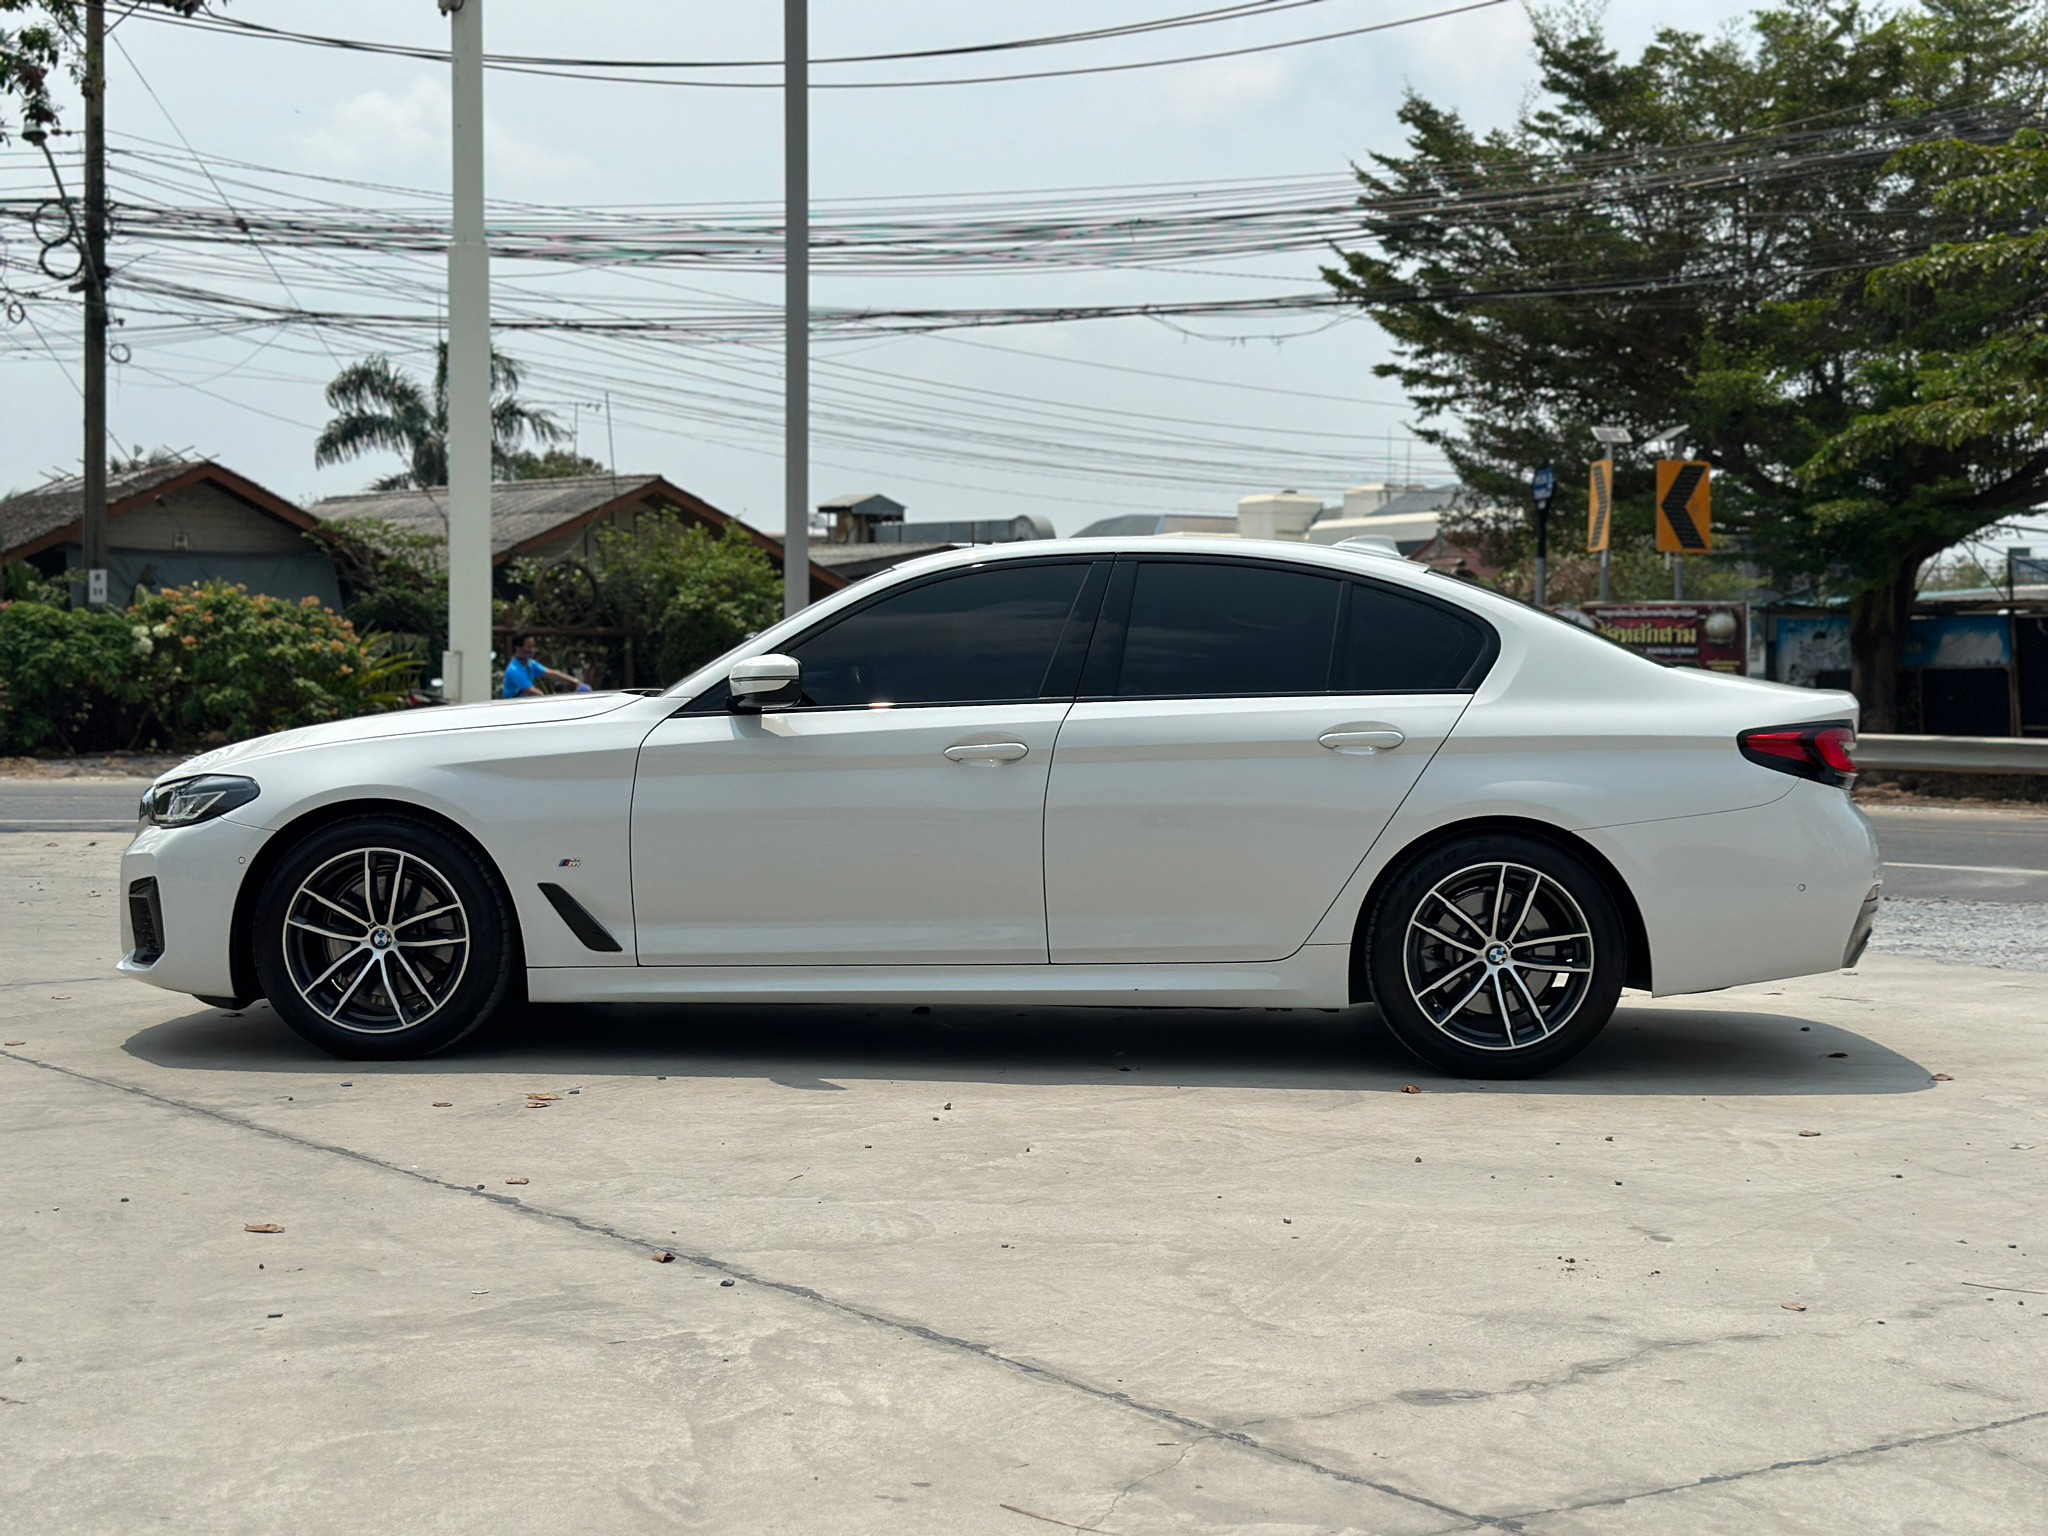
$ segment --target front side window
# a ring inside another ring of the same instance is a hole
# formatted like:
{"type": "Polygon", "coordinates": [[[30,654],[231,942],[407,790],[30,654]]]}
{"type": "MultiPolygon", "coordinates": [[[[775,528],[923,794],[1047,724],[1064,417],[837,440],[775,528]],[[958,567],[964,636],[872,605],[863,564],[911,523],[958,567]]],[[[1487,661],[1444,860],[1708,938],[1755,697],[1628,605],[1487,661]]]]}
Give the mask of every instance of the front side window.
{"type": "Polygon", "coordinates": [[[1144,561],[1138,565],[1131,593],[1122,662],[1115,692],[1123,697],[1183,697],[1322,693],[1326,689],[1342,582],[1332,577],[1265,567],[1209,562],[1144,561]]]}
{"type": "Polygon", "coordinates": [[[802,663],[805,706],[836,707],[1032,701],[1041,697],[1064,631],[1090,569],[1085,561],[1071,563],[1000,566],[924,583],[883,598],[793,645],[790,652],[802,663]]]}

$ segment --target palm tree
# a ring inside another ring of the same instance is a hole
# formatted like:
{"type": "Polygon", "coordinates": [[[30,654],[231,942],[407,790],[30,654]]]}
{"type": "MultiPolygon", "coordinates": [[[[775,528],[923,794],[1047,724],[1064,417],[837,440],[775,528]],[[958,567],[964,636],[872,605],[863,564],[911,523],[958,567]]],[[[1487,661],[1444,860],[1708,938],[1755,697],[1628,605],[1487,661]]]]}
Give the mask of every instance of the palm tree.
{"type": "MultiPolygon", "coordinates": [[[[407,459],[408,469],[373,481],[375,491],[447,485],[447,420],[448,346],[438,343],[431,393],[384,354],[374,354],[343,369],[326,387],[326,400],[335,413],[315,444],[315,466],[325,467],[379,451],[395,451],[407,459]]],[[[514,457],[528,439],[544,446],[563,442],[568,435],[548,411],[526,405],[517,398],[522,373],[516,361],[492,351],[493,478],[517,478],[514,457]]]]}

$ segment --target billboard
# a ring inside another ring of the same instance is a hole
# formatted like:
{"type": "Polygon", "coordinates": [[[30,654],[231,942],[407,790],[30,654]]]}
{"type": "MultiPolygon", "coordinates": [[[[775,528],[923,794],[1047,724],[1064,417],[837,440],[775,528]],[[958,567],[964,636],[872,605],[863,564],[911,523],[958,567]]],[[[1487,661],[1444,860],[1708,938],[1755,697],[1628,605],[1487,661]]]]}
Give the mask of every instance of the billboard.
{"type": "Polygon", "coordinates": [[[1744,674],[1748,669],[1748,604],[1743,602],[1658,601],[1635,603],[1587,603],[1559,615],[1662,664],[1744,674]]]}

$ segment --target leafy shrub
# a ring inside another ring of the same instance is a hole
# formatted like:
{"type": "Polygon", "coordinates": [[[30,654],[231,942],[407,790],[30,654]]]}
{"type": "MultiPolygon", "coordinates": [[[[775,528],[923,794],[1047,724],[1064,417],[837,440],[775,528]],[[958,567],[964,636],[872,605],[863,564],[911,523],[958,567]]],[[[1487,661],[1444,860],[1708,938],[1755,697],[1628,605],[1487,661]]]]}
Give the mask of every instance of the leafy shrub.
{"type": "Polygon", "coordinates": [[[664,519],[657,523],[644,522],[632,532],[608,531],[599,535],[593,568],[600,590],[619,623],[638,629],[647,639],[645,651],[658,683],[669,684],[782,617],[781,573],[737,525],[728,525],[718,537],[703,527],[664,519]]]}
{"type": "Polygon", "coordinates": [[[331,519],[304,536],[333,560],[342,589],[345,616],[361,631],[388,634],[394,647],[412,650],[426,664],[437,666],[447,638],[446,542],[376,517],[331,519]]]}
{"type": "Polygon", "coordinates": [[[396,707],[418,665],[414,657],[391,654],[381,638],[362,639],[347,621],[310,598],[298,603],[249,594],[245,587],[218,582],[157,592],[123,613],[15,601],[0,610],[0,749],[19,751],[88,751],[229,740],[396,707]]]}
{"type": "Polygon", "coordinates": [[[622,679],[623,640],[633,644],[635,682],[668,685],[781,617],[782,577],[777,565],[735,524],[718,533],[672,516],[643,516],[632,530],[604,530],[595,535],[595,552],[587,562],[532,560],[515,561],[505,582],[514,595],[500,606],[500,627],[537,630],[549,660],[559,667],[583,666],[600,683],[622,679]]]}
{"type": "Polygon", "coordinates": [[[129,618],[111,610],[68,610],[47,602],[22,600],[0,606],[0,750],[27,753],[55,750],[73,752],[134,747],[148,723],[138,683],[143,664],[129,618]]]}

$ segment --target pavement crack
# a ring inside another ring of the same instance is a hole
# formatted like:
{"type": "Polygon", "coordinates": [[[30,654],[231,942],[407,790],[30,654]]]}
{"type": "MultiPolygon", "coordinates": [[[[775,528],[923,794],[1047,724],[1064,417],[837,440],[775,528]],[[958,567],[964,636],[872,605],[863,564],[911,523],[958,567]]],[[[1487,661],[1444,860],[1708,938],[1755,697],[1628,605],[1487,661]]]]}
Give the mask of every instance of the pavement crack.
{"type": "Polygon", "coordinates": [[[1423,1508],[1459,1522],[1459,1528],[1518,1529],[1511,1521],[1466,1511],[1414,1491],[1321,1462],[1305,1454],[1262,1441],[1240,1429],[1228,1429],[1039,1362],[1006,1354],[990,1345],[954,1335],[792,1282],[768,1277],[728,1260],[635,1235],[608,1224],[394,1163],[365,1152],[269,1126],[236,1113],[180,1100],[154,1090],[2,1049],[0,1058],[123,1094],[174,1111],[269,1138],[308,1151],[334,1156],[535,1220],[614,1242],[643,1253],[670,1252],[676,1262],[751,1285],[1011,1371],[1033,1380],[1124,1409],[1203,1439],[1229,1444],[1278,1463],[1423,1508]]]}
{"type": "Polygon", "coordinates": [[[1242,1431],[1269,1424],[1303,1425],[1383,1406],[1436,1407],[1554,1391],[1624,1369],[1644,1359],[1666,1353],[1733,1344],[1768,1342],[1770,1335],[1746,1332],[1697,1339],[1656,1339],[1624,1354],[1573,1363],[1558,1377],[1518,1380],[1496,1388],[1417,1388],[1302,1415],[1276,1415],[1238,1423],[1242,1431]]]}
{"type": "Polygon", "coordinates": [[[1574,1513],[1590,1509],[1619,1507],[1642,1500],[1740,1482],[1777,1472],[1817,1468],[1896,1451],[1956,1440],[2048,1419],[2048,1408],[1966,1427],[1889,1440],[1817,1456],[1785,1460],[1727,1473],[1714,1473],[1686,1482],[1622,1495],[1568,1504],[1506,1516],[1490,1517],[1497,1528],[1517,1530],[1526,1522],[1557,1514],[1574,1513]]]}
{"type": "Polygon", "coordinates": [[[1196,1438],[1181,1448],[1178,1455],[1171,1461],[1133,1479],[1117,1492],[1106,1509],[1082,1528],[1097,1532],[1127,1496],[1144,1483],[1177,1469],[1197,1445],[1207,1436],[1196,1438]]]}

